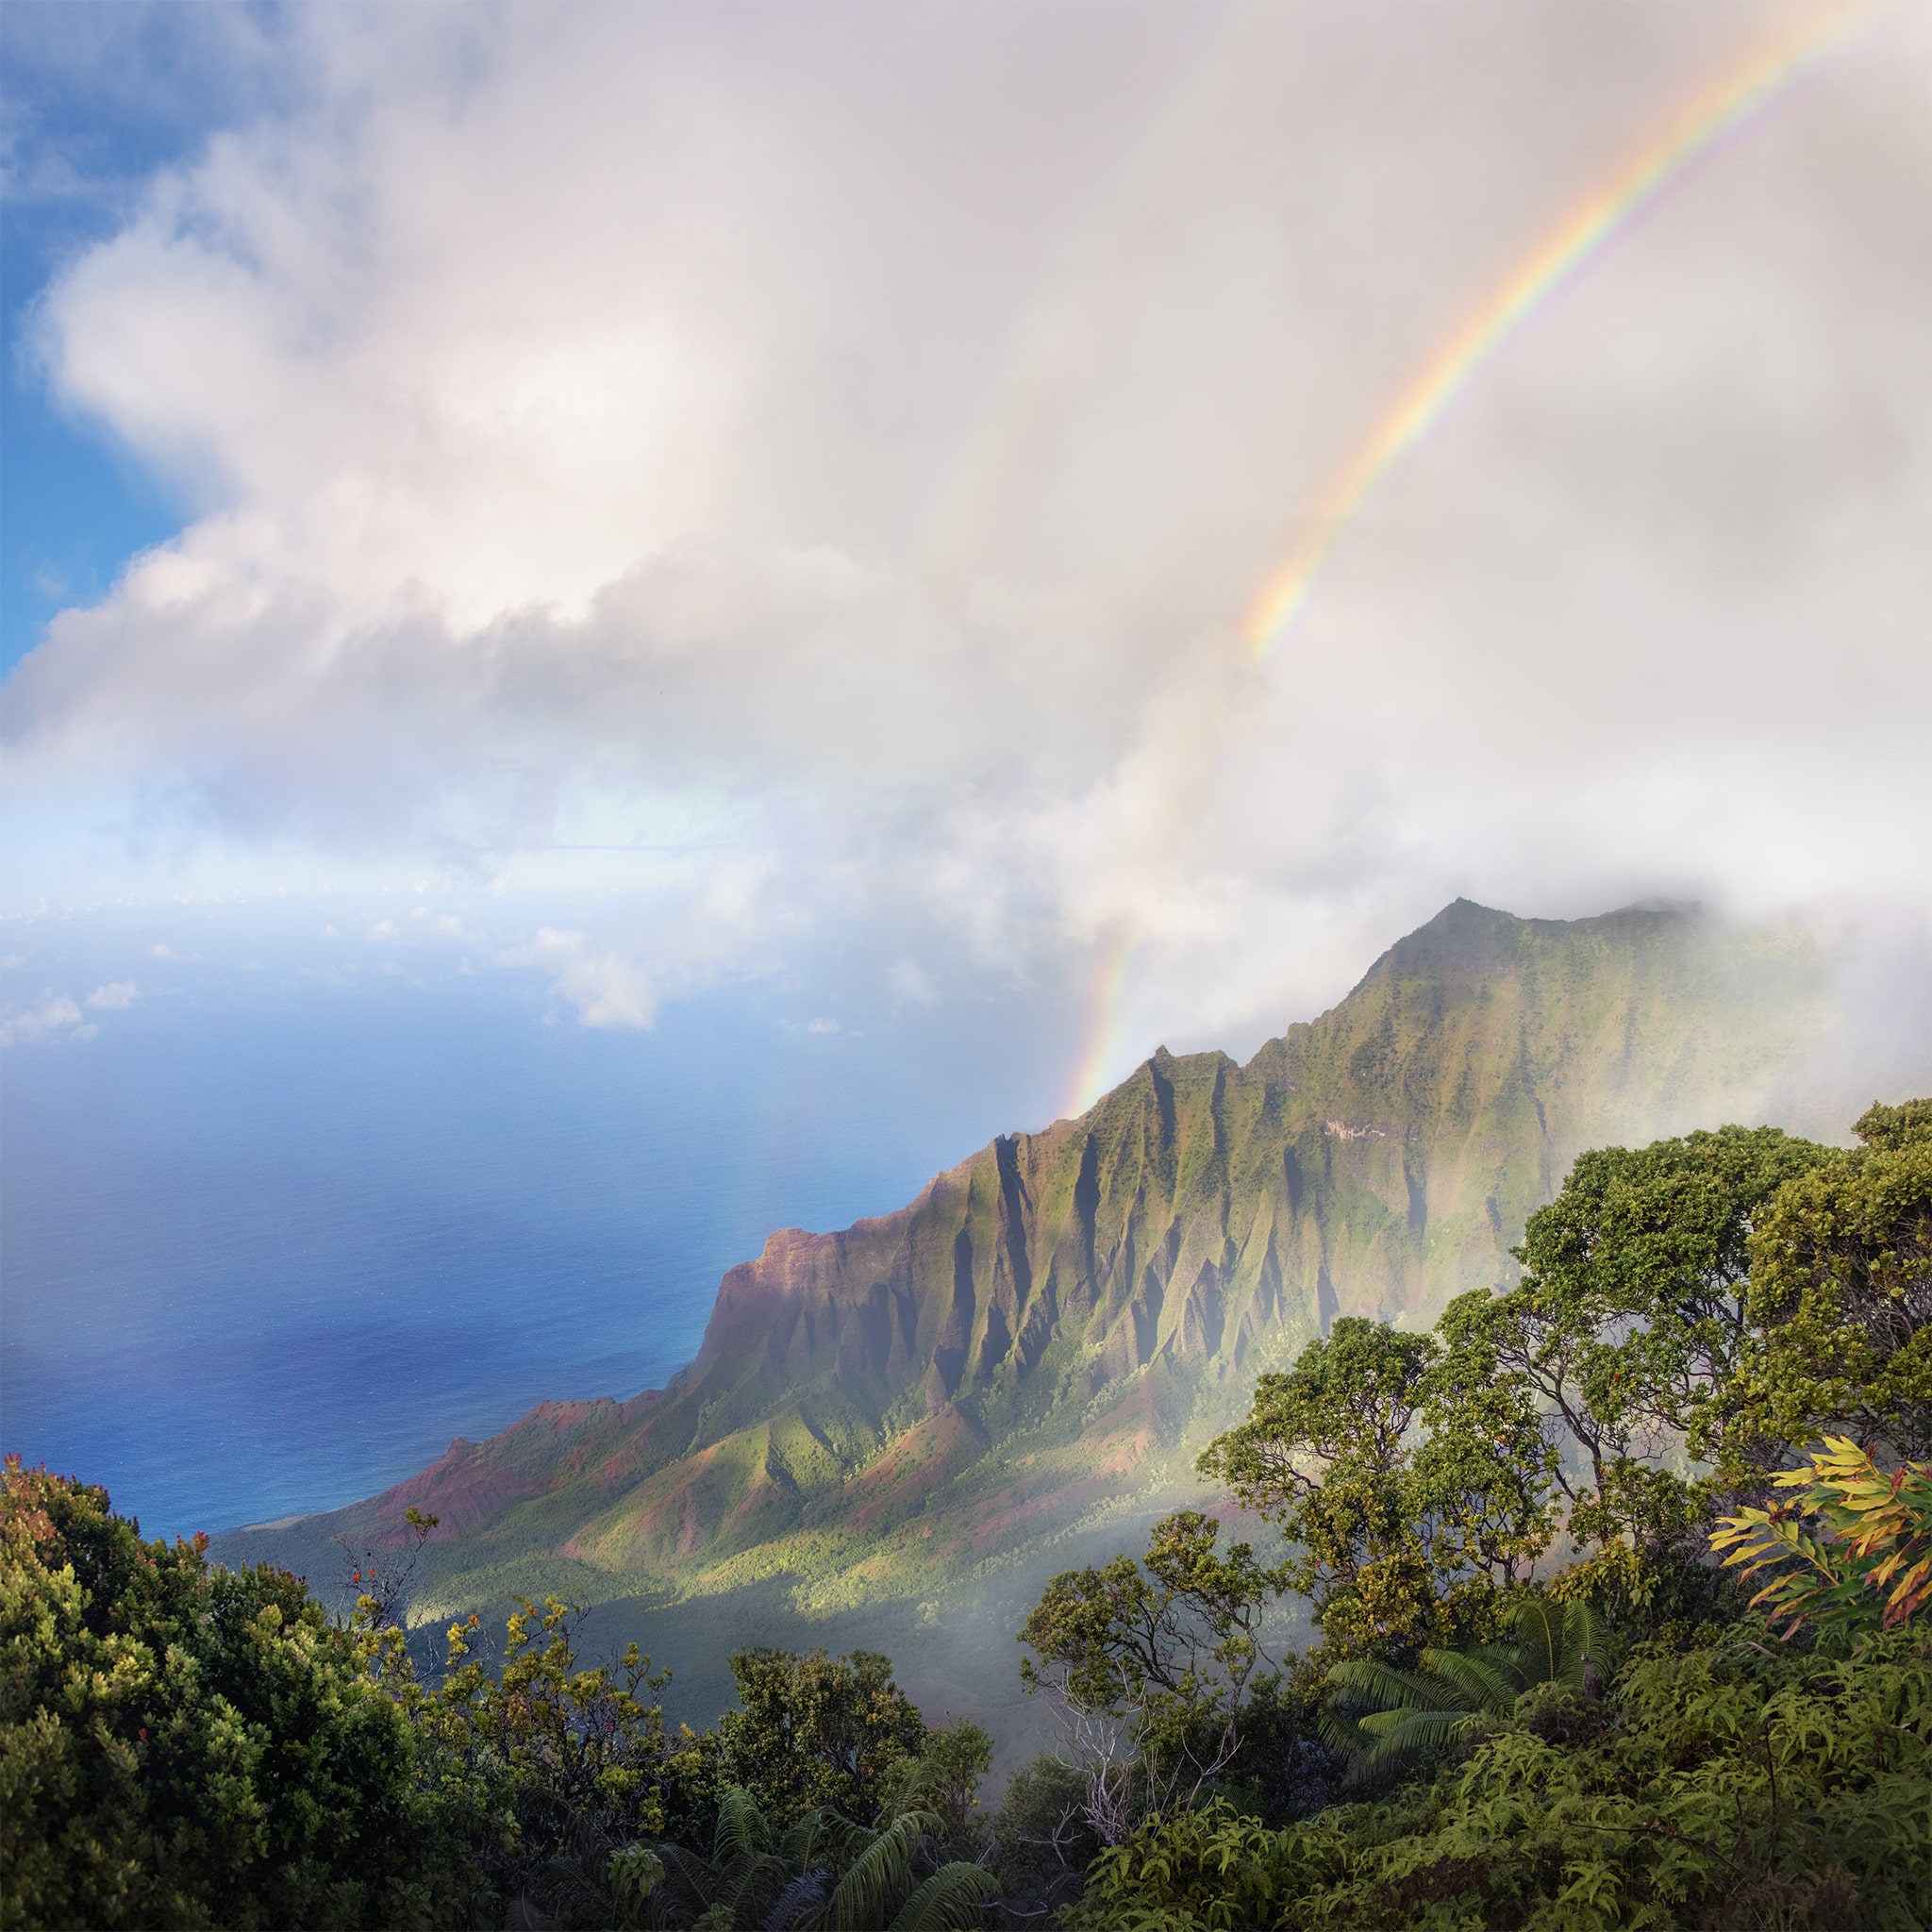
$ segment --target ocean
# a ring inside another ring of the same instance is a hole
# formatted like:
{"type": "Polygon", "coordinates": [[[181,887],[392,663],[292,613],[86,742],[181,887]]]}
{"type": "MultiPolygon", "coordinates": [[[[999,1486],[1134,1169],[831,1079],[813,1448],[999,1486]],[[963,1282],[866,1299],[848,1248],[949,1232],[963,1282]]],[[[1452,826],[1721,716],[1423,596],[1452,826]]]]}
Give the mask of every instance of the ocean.
{"type": "MultiPolygon", "coordinates": [[[[695,1352],[720,1275],[781,1225],[829,1228],[896,1207],[994,1134],[1050,1121],[1072,1062],[1066,1016],[1052,995],[896,1008],[883,999],[858,1022],[825,1019],[801,986],[738,985],[670,1006],[651,1031],[588,1030],[558,1012],[541,986],[504,973],[325,978],[232,959],[222,967],[148,967],[135,1003],[0,1055],[0,1446],[100,1484],[150,1534],[186,1534],[327,1508],[378,1491],[436,1458],[456,1436],[486,1437],[545,1398],[624,1397],[661,1382],[695,1352]]],[[[28,958],[25,985],[59,969],[28,958]]]]}

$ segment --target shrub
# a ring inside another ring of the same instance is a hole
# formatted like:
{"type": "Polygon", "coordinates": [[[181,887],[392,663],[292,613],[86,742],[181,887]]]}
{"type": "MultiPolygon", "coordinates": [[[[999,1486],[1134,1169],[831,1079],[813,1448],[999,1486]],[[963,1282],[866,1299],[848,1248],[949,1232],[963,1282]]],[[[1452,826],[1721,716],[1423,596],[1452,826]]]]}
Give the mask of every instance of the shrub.
{"type": "Polygon", "coordinates": [[[1831,1925],[1838,1932],[1917,1932],[1932,1891],[1932,1644],[1909,1630],[1874,1638],[1851,1657],[1798,1654],[1742,1625],[1691,1652],[1643,1654],[1627,1672],[1607,1720],[1568,1724],[1548,1691],[1533,1691],[1465,1764],[1380,1804],[1335,1808],[1274,1833],[1222,1806],[1158,1820],[1097,1858],[1084,1899],[1068,1924],[1078,1932],[1324,1926],[1464,1926],[1471,1932],[1607,1932],[1610,1927],[1831,1925]]]}
{"type": "Polygon", "coordinates": [[[238,1573],[208,1570],[205,1541],[142,1541],[137,1524],[112,1515],[105,1490],[25,1468],[11,1457],[0,1485],[0,1924],[360,1926],[414,1921],[426,1911],[423,1807],[412,1792],[412,1737],[402,1711],[367,1675],[368,1641],[331,1625],[296,1577],[265,1566],[238,1573]]]}

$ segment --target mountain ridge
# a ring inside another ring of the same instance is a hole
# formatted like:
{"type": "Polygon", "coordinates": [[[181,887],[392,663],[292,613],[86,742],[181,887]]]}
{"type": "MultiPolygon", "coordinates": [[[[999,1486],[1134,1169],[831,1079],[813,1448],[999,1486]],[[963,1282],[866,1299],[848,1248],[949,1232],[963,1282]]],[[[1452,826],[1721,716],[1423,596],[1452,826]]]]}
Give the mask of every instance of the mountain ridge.
{"type": "Polygon", "coordinates": [[[484,1443],[462,1441],[403,1484],[347,1509],[217,1538],[218,1554],[325,1571],[333,1540],[393,1540],[411,1505],[439,1516],[414,1614],[425,1622],[525,1591],[663,1605],[776,1588],[802,1615],[825,1617],[890,1599],[922,1613],[961,1582],[1041,1561],[1071,1534],[1191,1488],[1191,1449],[1243,1410],[1251,1383],[1344,1312],[1425,1323],[1451,1292],[1507,1277],[1507,1248],[1585,1144],[1650,1138],[1758,1106],[1823,1024],[1825,964],[1803,935],[1734,928],[1685,908],[1630,908],[1583,921],[1525,921],[1461,899],[1383,952],[1341,1002],[1236,1061],[1224,1053],[1153,1054],[1084,1114],[994,1140],[931,1180],[906,1207],[824,1233],[781,1228],[724,1277],[697,1355],[662,1388],[625,1400],[545,1403],[484,1443]]]}

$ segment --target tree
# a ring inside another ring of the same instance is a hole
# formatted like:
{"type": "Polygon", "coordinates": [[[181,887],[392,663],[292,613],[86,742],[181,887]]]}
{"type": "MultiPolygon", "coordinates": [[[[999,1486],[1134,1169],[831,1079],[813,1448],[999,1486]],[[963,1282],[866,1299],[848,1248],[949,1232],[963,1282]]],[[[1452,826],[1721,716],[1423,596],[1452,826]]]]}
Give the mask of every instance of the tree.
{"type": "Polygon", "coordinates": [[[112,1514],[105,1490],[24,1467],[11,1456],[0,1479],[0,1925],[190,1924],[365,1926],[420,1919],[430,1901],[427,1813],[412,1788],[413,1739],[402,1709],[368,1676],[366,1638],[331,1624],[296,1577],[265,1566],[238,1573],[208,1569],[204,1537],[173,1544],[141,1539],[138,1524],[112,1514]]]}
{"type": "Polygon", "coordinates": [[[743,1787],[780,1831],[805,1811],[826,1806],[861,1824],[872,1822],[905,1766],[921,1757],[928,1738],[924,1719],[893,1680],[890,1658],[862,1649],[833,1659],[821,1648],[803,1655],[772,1647],[734,1652],[729,1658],[741,1706],[719,1722],[720,1774],[725,1783],[743,1787]]]}
{"type": "Polygon", "coordinates": [[[344,1536],[334,1540],[344,1562],[347,1586],[352,1591],[361,1626],[375,1633],[399,1624],[426,1543],[441,1520],[410,1505],[404,1512],[405,1536],[400,1541],[382,1543],[365,1539],[358,1551],[344,1536]]]}
{"type": "Polygon", "coordinates": [[[1750,1308],[1757,1332],[1736,1378],[1735,1402],[1711,1438],[1723,1470],[1735,1485],[1748,1473],[1787,1459],[1789,1447],[1810,1444],[1826,1423],[1866,1446],[1907,1457],[1932,1457],[1932,1099],[1874,1106],[1855,1124],[1861,1147],[1833,1154],[1793,1180],[1772,1200],[1751,1233],[1750,1308]]]}
{"type": "Polygon", "coordinates": [[[575,1641],[587,1611],[551,1596],[540,1610],[525,1598],[507,1619],[502,1651],[493,1669],[479,1650],[477,1617],[449,1625],[445,1674],[433,1691],[417,1684],[401,1630],[391,1625],[375,1638],[375,1660],[383,1684],[412,1722],[420,1781],[434,1801],[439,1830],[459,1851],[457,1885],[471,1917],[510,1907],[563,1925],[624,1924],[651,1890],[650,1841],[664,1826],[660,1789],[668,1749],[658,1694],[670,1679],[631,1643],[618,1665],[579,1668],[575,1641]]]}
{"type": "Polygon", "coordinates": [[[1088,1775],[1087,1823],[1104,1841],[1113,1841],[1149,1804],[1164,1802],[1176,1790],[1194,1794],[1231,1761],[1239,1746],[1241,1717],[1264,1659],[1258,1627],[1276,1583],[1244,1542],[1218,1550],[1219,1522],[1194,1511],[1178,1511],[1154,1525],[1142,1564],[1124,1556],[1103,1568],[1062,1573],[1052,1579],[1019,1637],[1036,1654],[1020,1667],[1026,1687],[1053,1694],[1068,1718],[1074,1753],[1088,1775]]]}
{"type": "Polygon", "coordinates": [[[1404,1478],[1408,1457],[1405,1441],[1421,1407],[1424,1379],[1439,1355],[1432,1338],[1346,1316],[1336,1321],[1329,1337],[1310,1342],[1290,1371],[1260,1376],[1247,1421],[1213,1442],[1198,1458],[1201,1474],[1223,1480],[1241,1504],[1280,1527],[1294,1548],[1282,1573],[1286,1585],[1311,1599],[1319,1623],[1340,1597],[1362,1593],[1365,1578],[1376,1569],[1424,1567],[1404,1478]]]}
{"type": "Polygon", "coordinates": [[[1018,1769],[1011,1776],[992,1825],[994,1868],[1008,1912],[1021,1919],[1043,1920],[1076,1899],[1101,1841],[1088,1821],[1089,1779],[1081,1767],[1049,1752],[1018,1769]]]}
{"type": "Polygon", "coordinates": [[[1496,1296],[1477,1290],[1452,1302],[1438,1327],[1449,1348],[1488,1357],[1517,1392],[1572,1444],[1581,1465],[1575,1475],[1558,1459],[1550,1472],[1568,1498],[1572,1535],[1607,1546],[1627,1535],[1636,1547],[1660,1550],[1681,1541],[1702,1515],[1695,1493],[1656,1463],[1676,1442],[1697,1456],[1727,1427],[1740,1402],[1739,1375],[1757,1342],[1749,1284],[1753,1223],[1780,1189],[1829,1160],[1829,1151],[1771,1128],[1726,1127],[1632,1149],[1609,1147],[1579,1156],[1555,1202],[1531,1216],[1516,1257],[1525,1271],[1517,1288],[1496,1296]]]}
{"type": "Polygon", "coordinates": [[[1278,1583],[1309,1598],[1328,1654],[1417,1647],[1481,1633],[1496,1582],[1508,1583],[1548,1541],[1548,1449],[1519,1382],[1499,1372],[1486,1337],[1466,1335],[1446,1350],[1437,1338],[1358,1318],[1341,1318],[1326,1338],[1310,1342],[1289,1372],[1260,1377],[1248,1420],[1209,1445],[1198,1460],[1201,1472],[1225,1482],[1239,1501],[1279,1527],[1291,1546],[1278,1583]],[[1414,1433],[1429,1422],[1436,1426],[1425,1444],[1414,1433]]]}
{"type": "Polygon", "coordinates": [[[977,1793],[980,1779],[991,1770],[992,1740],[981,1726],[965,1718],[949,1725],[928,1727],[920,1760],[909,1775],[918,1794],[941,1821],[939,1840],[949,1857],[976,1857],[984,1849],[986,1828],[977,1793]]]}
{"type": "Polygon", "coordinates": [[[1411,1460],[1411,1509],[1429,1536],[1439,1571],[1485,1576],[1507,1591],[1524,1578],[1548,1547],[1557,1526],[1559,1461],[1526,1376],[1505,1366],[1490,1338],[1445,1320],[1435,1332],[1441,1354],[1421,1383],[1420,1420],[1425,1435],[1411,1460]]]}

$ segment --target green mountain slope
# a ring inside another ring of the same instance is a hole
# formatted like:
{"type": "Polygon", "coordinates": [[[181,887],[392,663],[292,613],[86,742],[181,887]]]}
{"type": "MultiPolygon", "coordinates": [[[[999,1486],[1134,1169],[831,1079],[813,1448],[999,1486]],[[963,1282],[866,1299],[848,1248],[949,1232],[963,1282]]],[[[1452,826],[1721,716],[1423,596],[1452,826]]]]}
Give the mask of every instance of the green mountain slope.
{"type": "Polygon", "coordinates": [[[1082,1117],[994,1142],[934,1180],[908,1208],[829,1235],[783,1230],[724,1278],[699,1356],[666,1387],[625,1402],[548,1403],[486,1443],[459,1441],[420,1476],[351,1509],[219,1539],[225,1558],[271,1557],[322,1579],[333,1573],[331,1540],[390,1537],[411,1503],[442,1519],[424,1569],[425,1620],[543,1589],[658,1606],[736,1595],[818,1618],[896,1602],[912,1617],[978,1577],[1054,1567],[1076,1540],[1194,1489],[1188,1466],[1197,1443],[1242,1412],[1257,1373],[1285,1361],[1339,1312],[1426,1323],[1451,1294],[1509,1274],[1508,1247],[1583,1147],[1761,1114],[1768,1094],[1825,1023],[1824,960],[1802,938],[1725,927],[1692,913],[1632,909],[1581,922],[1525,921],[1459,901],[1384,955],[1339,1007],[1266,1045],[1243,1067],[1219,1053],[1155,1056],[1082,1117]]]}

